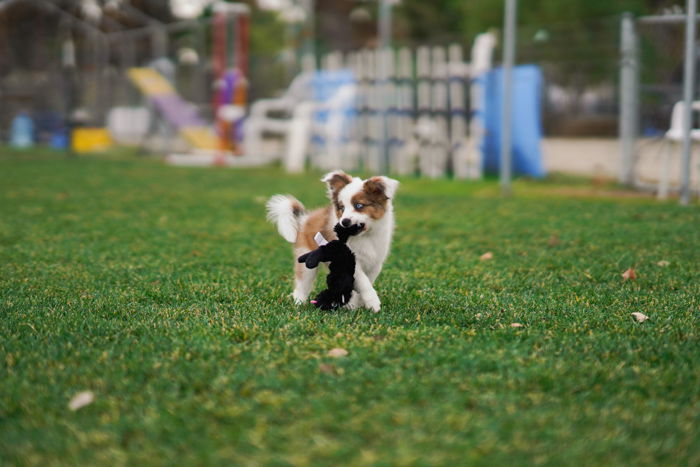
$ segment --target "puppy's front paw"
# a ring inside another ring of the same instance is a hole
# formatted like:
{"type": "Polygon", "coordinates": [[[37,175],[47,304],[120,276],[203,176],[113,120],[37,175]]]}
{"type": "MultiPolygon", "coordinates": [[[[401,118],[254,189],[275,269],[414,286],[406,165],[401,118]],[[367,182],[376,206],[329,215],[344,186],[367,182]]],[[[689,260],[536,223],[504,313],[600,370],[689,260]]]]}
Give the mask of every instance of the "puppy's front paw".
{"type": "Polygon", "coordinates": [[[308,299],[308,295],[305,295],[300,293],[296,291],[295,290],[292,294],[293,302],[294,300],[295,305],[299,305],[306,304],[308,299]]]}
{"type": "Polygon", "coordinates": [[[346,305],[347,309],[351,310],[355,310],[361,306],[361,302],[359,294],[357,292],[353,292],[351,297],[350,299],[346,305]]]}
{"type": "Polygon", "coordinates": [[[365,302],[365,306],[372,311],[376,313],[380,311],[381,303],[377,295],[373,295],[375,296],[368,298],[365,302]]]}

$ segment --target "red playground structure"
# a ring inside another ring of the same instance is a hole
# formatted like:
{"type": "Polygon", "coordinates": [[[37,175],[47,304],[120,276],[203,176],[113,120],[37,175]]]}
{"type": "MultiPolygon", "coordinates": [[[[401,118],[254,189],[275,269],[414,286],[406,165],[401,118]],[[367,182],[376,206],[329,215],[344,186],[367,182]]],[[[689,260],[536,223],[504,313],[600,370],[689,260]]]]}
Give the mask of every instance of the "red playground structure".
{"type": "Polygon", "coordinates": [[[249,27],[250,23],[250,9],[246,4],[228,3],[221,2],[214,5],[213,36],[213,68],[215,75],[214,85],[215,89],[213,106],[216,123],[216,129],[220,144],[220,150],[238,155],[242,154],[241,142],[242,138],[242,126],[247,104],[249,27]]]}

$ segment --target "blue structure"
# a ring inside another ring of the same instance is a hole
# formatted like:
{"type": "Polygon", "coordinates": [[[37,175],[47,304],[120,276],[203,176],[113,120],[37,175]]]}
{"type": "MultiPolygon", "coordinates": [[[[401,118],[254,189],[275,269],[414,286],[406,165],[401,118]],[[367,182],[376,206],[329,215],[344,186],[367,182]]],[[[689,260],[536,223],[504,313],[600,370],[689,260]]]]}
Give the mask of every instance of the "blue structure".
{"type": "Polygon", "coordinates": [[[32,118],[26,113],[22,112],[15,116],[12,122],[10,132],[10,143],[12,147],[21,148],[25,148],[33,146],[34,142],[34,124],[32,118]]]}
{"type": "MultiPolygon", "coordinates": [[[[542,133],[541,116],[541,96],[543,81],[541,69],[533,64],[513,67],[512,137],[514,173],[536,177],[543,177],[545,173],[542,161],[541,144],[542,133]]],[[[497,68],[478,78],[483,81],[485,96],[483,114],[483,120],[486,133],[484,139],[482,148],[484,168],[486,172],[498,172],[500,165],[501,116],[503,103],[503,68],[497,68]]]]}

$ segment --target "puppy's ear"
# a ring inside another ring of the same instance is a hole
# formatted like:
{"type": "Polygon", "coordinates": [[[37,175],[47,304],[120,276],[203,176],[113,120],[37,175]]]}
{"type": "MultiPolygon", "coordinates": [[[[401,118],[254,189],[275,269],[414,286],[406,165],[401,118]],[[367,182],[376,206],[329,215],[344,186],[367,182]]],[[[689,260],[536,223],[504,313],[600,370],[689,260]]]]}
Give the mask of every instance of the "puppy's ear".
{"type": "Polygon", "coordinates": [[[348,184],[352,182],[352,177],[341,170],[336,170],[328,173],[322,177],[321,181],[327,184],[327,193],[329,198],[335,202],[337,199],[337,194],[348,184]]]}
{"type": "Polygon", "coordinates": [[[373,195],[382,195],[388,199],[392,199],[399,185],[398,181],[385,176],[375,176],[365,181],[365,191],[373,195]]]}

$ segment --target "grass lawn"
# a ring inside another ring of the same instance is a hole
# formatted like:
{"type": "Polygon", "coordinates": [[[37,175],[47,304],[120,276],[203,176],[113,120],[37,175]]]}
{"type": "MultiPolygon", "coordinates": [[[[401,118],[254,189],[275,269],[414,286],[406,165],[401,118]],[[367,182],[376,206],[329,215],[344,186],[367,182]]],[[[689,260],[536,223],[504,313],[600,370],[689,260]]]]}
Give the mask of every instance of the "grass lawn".
{"type": "Polygon", "coordinates": [[[496,182],[403,180],[396,198],[397,228],[393,251],[376,285],[384,307],[378,315],[365,310],[325,313],[291,304],[292,257],[289,246],[264,219],[264,200],[274,192],[293,193],[310,207],[325,202],[318,173],[290,177],[278,169],[184,169],[134,157],[89,157],[70,159],[43,151],[13,152],[2,148],[0,158],[0,465],[318,464],[637,465],[700,465],[700,212],[697,205],[684,208],[642,197],[588,196],[592,188],[582,181],[517,182],[514,199],[500,199],[496,182]],[[74,412],[67,407],[73,395],[85,389],[94,392],[94,402],[74,412]],[[346,348],[350,355],[336,359],[326,355],[334,347],[346,348]],[[624,282],[620,274],[633,266],[638,279],[624,282]],[[647,322],[635,322],[632,311],[649,315],[647,322]],[[478,259],[491,250],[493,260],[478,259]]]}

